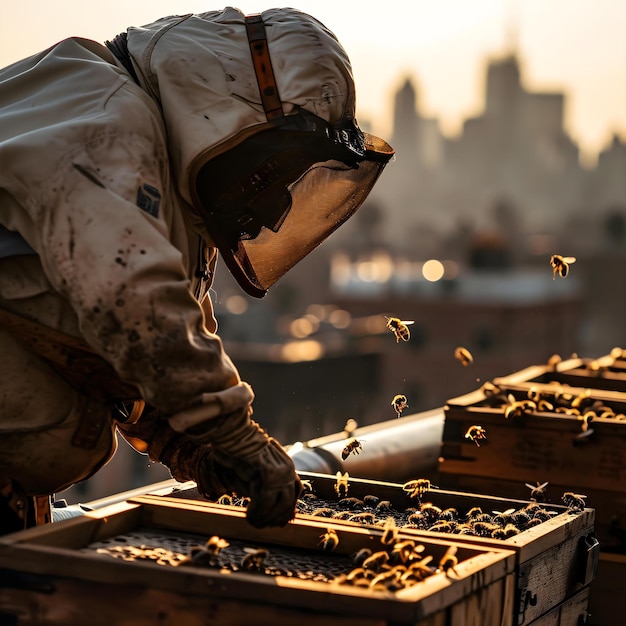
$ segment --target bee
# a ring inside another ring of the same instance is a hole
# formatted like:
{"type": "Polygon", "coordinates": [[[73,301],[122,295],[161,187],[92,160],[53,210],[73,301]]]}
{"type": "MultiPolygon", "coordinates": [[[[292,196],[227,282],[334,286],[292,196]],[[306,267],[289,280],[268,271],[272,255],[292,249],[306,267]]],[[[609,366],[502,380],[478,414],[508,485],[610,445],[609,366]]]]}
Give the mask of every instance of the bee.
{"type": "Polygon", "coordinates": [[[363,569],[373,570],[377,571],[378,570],[389,561],[389,554],[385,551],[378,551],[365,558],[362,564],[363,569]]]}
{"type": "Polygon", "coordinates": [[[508,406],[506,406],[504,414],[505,420],[512,416],[515,417],[522,417],[525,413],[530,412],[536,409],[536,403],[530,400],[516,400],[512,394],[508,394],[508,406]]]}
{"type": "Polygon", "coordinates": [[[260,548],[257,549],[247,547],[243,549],[247,553],[243,558],[241,562],[241,568],[252,571],[260,571],[269,553],[268,549],[260,548]]]}
{"type": "Polygon", "coordinates": [[[457,509],[451,507],[442,511],[439,517],[440,521],[446,521],[448,522],[457,521],[459,516],[457,509]]]}
{"type": "Polygon", "coordinates": [[[512,516],[515,512],[515,508],[510,508],[503,512],[497,511],[493,511],[494,515],[492,519],[492,522],[499,525],[499,526],[503,527],[512,522],[512,516]]]}
{"type": "Polygon", "coordinates": [[[431,484],[430,480],[426,479],[417,479],[410,481],[406,482],[402,487],[404,491],[408,493],[410,498],[417,497],[421,498],[430,488],[435,486],[431,484]]]}
{"type": "Polygon", "coordinates": [[[332,516],[333,519],[341,520],[345,521],[350,519],[350,518],[355,514],[350,511],[341,511],[334,513],[332,516]]]}
{"type": "Polygon", "coordinates": [[[301,480],[302,486],[302,493],[313,493],[313,483],[309,480],[301,480]]]}
{"type": "Polygon", "coordinates": [[[425,529],[428,524],[424,514],[419,511],[409,515],[407,519],[408,524],[414,527],[425,529]]]}
{"type": "Polygon", "coordinates": [[[434,524],[428,528],[428,532],[451,533],[455,531],[457,525],[456,522],[446,521],[439,521],[434,524]]]}
{"type": "Polygon", "coordinates": [[[339,542],[339,538],[337,532],[332,529],[327,529],[326,532],[320,535],[320,540],[319,545],[322,545],[323,550],[329,552],[334,550],[337,546],[339,542]]]}
{"type": "Polygon", "coordinates": [[[553,281],[556,277],[557,273],[564,278],[568,275],[570,265],[576,262],[576,258],[555,254],[550,257],[550,263],[553,269],[553,281]]]}
{"type": "Polygon", "coordinates": [[[226,548],[230,545],[228,541],[214,534],[206,543],[205,550],[214,556],[218,555],[220,551],[226,548]]]}
{"type": "Polygon", "coordinates": [[[387,500],[382,500],[377,503],[376,507],[375,507],[378,512],[389,511],[393,508],[391,502],[387,500]]]}
{"type": "Polygon", "coordinates": [[[438,567],[438,571],[443,572],[447,575],[450,570],[456,573],[455,568],[458,563],[458,559],[456,556],[458,546],[452,544],[447,550],[439,562],[438,567]]]}
{"type": "Polygon", "coordinates": [[[473,520],[478,516],[483,514],[483,511],[481,507],[477,506],[471,508],[467,511],[466,518],[468,521],[473,520]]]}
{"type": "Polygon", "coordinates": [[[586,412],[581,416],[582,422],[582,433],[586,433],[590,430],[589,425],[592,420],[597,417],[596,413],[591,410],[586,412]]]}
{"type": "Polygon", "coordinates": [[[346,422],[344,426],[344,433],[346,437],[351,437],[356,429],[357,429],[358,425],[357,421],[352,418],[349,418],[346,422]]]}
{"type": "Polygon", "coordinates": [[[548,359],[547,364],[551,369],[556,369],[557,365],[562,362],[562,357],[558,354],[554,354],[548,359]]]}
{"type": "Polygon", "coordinates": [[[374,587],[381,583],[389,590],[395,590],[392,583],[396,583],[400,578],[403,572],[396,569],[390,569],[392,570],[385,571],[378,574],[372,579],[370,583],[370,587],[374,587]]]}
{"type": "Polygon", "coordinates": [[[482,426],[478,425],[471,425],[468,429],[465,435],[465,438],[470,440],[475,443],[477,447],[480,447],[479,440],[483,440],[486,439],[486,430],[482,426]]]}
{"type": "Polygon", "coordinates": [[[407,572],[401,578],[405,580],[410,578],[417,581],[421,581],[434,573],[433,567],[429,565],[433,558],[431,555],[423,558],[410,564],[407,572]]]}
{"type": "Polygon", "coordinates": [[[473,363],[473,356],[469,350],[463,347],[457,347],[455,350],[454,355],[457,360],[461,362],[462,365],[466,367],[473,363]]]}
{"type": "Polygon", "coordinates": [[[587,497],[586,495],[578,494],[571,492],[565,492],[562,497],[562,500],[567,507],[572,510],[577,511],[582,511],[585,507],[585,503],[584,499],[587,497]]]}
{"type": "Polygon", "coordinates": [[[388,545],[392,545],[397,541],[398,535],[398,528],[393,517],[388,517],[385,521],[383,527],[383,533],[380,540],[382,544],[388,545]]]}
{"type": "Polygon", "coordinates": [[[351,509],[353,510],[358,508],[362,508],[364,505],[363,501],[355,497],[347,497],[342,499],[337,503],[337,507],[341,509],[351,509]]]}
{"type": "Polygon", "coordinates": [[[352,522],[364,524],[373,524],[375,520],[374,514],[370,512],[364,512],[362,513],[352,514],[348,519],[352,522]]]}
{"type": "Polygon", "coordinates": [[[363,497],[363,501],[365,506],[371,507],[375,507],[379,504],[380,500],[378,496],[368,494],[363,497]]]}
{"type": "Polygon", "coordinates": [[[512,516],[513,523],[517,528],[521,530],[525,528],[529,522],[530,522],[531,518],[528,512],[523,509],[519,509],[521,510],[516,511],[512,516]]]}
{"type": "Polygon", "coordinates": [[[409,407],[406,395],[399,394],[395,395],[391,403],[391,404],[396,412],[398,417],[400,417],[404,409],[409,407]]]}
{"type": "Polygon", "coordinates": [[[414,323],[414,321],[402,320],[398,318],[385,316],[387,320],[387,327],[390,331],[394,333],[397,344],[401,340],[405,342],[408,342],[410,338],[410,332],[408,326],[414,323]]]}
{"type": "Polygon", "coordinates": [[[361,567],[358,567],[351,570],[346,576],[346,581],[353,582],[358,579],[362,578],[366,578],[367,571],[361,567]]]}
{"type": "Polygon", "coordinates": [[[499,526],[490,522],[486,521],[476,521],[472,523],[473,533],[481,537],[491,537],[494,531],[499,528],[499,526]]]}
{"type": "Polygon", "coordinates": [[[233,503],[232,497],[229,495],[225,494],[221,496],[220,496],[218,500],[217,501],[218,504],[223,505],[232,505],[233,503]]]}
{"type": "Polygon", "coordinates": [[[336,482],[334,486],[335,491],[338,497],[346,497],[348,492],[349,484],[349,476],[348,472],[343,473],[343,474],[339,471],[337,471],[336,476],[336,482]]]}
{"type": "Polygon", "coordinates": [[[367,548],[363,548],[354,554],[353,559],[356,566],[361,566],[365,560],[372,554],[371,550],[367,548]]]}
{"type": "Polygon", "coordinates": [[[536,502],[545,502],[545,495],[546,489],[549,483],[545,481],[542,485],[537,481],[537,485],[533,485],[529,483],[525,483],[526,487],[528,487],[531,491],[530,496],[530,500],[536,502]]]}
{"type": "Polygon", "coordinates": [[[492,538],[502,540],[510,538],[518,534],[520,532],[514,524],[510,523],[503,527],[498,527],[494,529],[491,535],[492,538]]]}
{"type": "Polygon", "coordinates": [[[360,450],[362,450],[362,442],[356,439],[351,440],[343,449],[341,455],[343,460],[345,460],[352,454],[360,454],[360,450]]]}
{"type": "Polygon", "coordinates": [[[486,397],[493,397],[498,395],[501,393],[501,389],[495,384],[491,381],[486,381],[481,388],[483,392],[486,397]]]}
{"type": "Polygon", "coordinates": [[[442,512],[442,509],[432,503],[424,503],[421,507],[421,512],[424,516],[426,520],[427,524],[431,525],[438,521],[440,516],[442,512]]]}
{"type": "Polygon", "coordinates": [[[414,540],[406,540],[402,541],[398,541],[394,544],[392,552],[392,557],[396,557],[396,559],[403,563],[407,563],[409,561],[416,555],[424,551],[425,547],[422,545],[416,545],[414,540]]]}
{"type": "Polygon", "coordinates": [[[333,516],[335,512],[333,508],[327,507],[321,507],[312,511],[311,515],[313,516],[326,517],[331,517],[333,516]]]}

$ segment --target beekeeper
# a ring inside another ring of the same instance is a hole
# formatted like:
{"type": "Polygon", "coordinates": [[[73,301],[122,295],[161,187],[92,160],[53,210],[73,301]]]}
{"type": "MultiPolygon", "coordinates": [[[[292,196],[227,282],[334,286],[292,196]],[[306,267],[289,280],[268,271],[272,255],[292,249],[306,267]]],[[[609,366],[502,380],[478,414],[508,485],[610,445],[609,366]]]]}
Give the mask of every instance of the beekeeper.
{"type": "Polygon", "coordinates": [[[394,151],[382,140],[361,132],[355,120],[355,93],[349,60],[334,35],[315,19],[294,9],[273,9],[251,17],[228,8],[201,14],[166,17],[144,27],[130,29],[104,45],[74,37],[0,71],[0,523],[3,532],[48,520],[48,496],[92,475],[114,455],[116,429],[139,451],[166,465],[175,479],[196,481],[201,492],[211,498],[228,492],[250,497],[247,515],[252,526],[280,526],[292,519],[301,486],[290,457],[251,417],[254,394],[223,350],[208,293],[219,253],[247,295],[261,298],[278,279],[353,214],[362,203],[394,151]]]}

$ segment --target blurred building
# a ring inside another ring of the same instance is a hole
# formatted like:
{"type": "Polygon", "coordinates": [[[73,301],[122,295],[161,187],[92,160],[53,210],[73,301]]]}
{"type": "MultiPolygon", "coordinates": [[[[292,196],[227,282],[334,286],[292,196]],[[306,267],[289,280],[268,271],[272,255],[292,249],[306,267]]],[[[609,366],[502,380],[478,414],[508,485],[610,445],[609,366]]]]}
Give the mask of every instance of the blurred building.
{"type": "Polygon", "coordinates": [[[460,228],[485,229],[493,223],[495,208],[504,203],[511,208],[521,233],[557,233],[569,219],[616,206],[626,208],[626,145],[616,136],[610,146],[600,154],[596,168],[591,169],[581,166],[578,147],[563,127],[568,94],[559,92],[533,92],[524,87],[523,68],[518,55],[511,54],[491,61],[485,67],[484,109],[481,114],[466,120],[459,136],[451,139],[442,137],[436,119],[422,115],[414,78],[406,78],[395,95],[392,140],[397,155],[395,162],[391,163],[374,192],[375,201],[384,205],[385,218],[382,225],[386,243],[405,250],[428,248],[433,237],[447,236],[460,228]]]}

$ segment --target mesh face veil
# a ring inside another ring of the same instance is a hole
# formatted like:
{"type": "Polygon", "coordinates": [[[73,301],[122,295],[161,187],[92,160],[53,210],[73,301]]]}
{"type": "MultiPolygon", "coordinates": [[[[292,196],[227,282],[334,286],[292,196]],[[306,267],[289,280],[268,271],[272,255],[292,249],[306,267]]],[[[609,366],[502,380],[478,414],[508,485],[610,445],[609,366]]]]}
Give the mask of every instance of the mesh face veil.
{"type": "Polygon", "coordinates": [[[209,232],[231,272],[245,292],[261,298],[275,282],[330,235],[360,207],[394,152],[387,142],[361,131],[353,117],[347,117],[338,123],[330,124],[319,116],[302,109],[288,115],[283,114],[270,60],[261,16],[248,16],[246,20],[251,51],[262,101],[268,122],[229,149],[207,160],[198,169],[192,196],[209,232]]]}

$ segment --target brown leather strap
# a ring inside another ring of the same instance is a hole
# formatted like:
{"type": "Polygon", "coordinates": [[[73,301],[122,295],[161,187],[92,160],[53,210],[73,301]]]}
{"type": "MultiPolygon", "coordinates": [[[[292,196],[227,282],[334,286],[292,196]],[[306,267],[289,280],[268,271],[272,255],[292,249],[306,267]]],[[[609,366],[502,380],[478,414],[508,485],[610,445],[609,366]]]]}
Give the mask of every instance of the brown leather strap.
{"type": "Polygon", "coordinates": [[[9,331],[35,353],[45,360],[71,385],[92,399],[110,403],[140,399],[140,395],[135,386],[123,383],[111,365],[94,352],[84,340],[66,334],[6,310],[0,309],[0,327],[9,331]]]}
{"type": "Polygon", "coordinates": [[[284,113],[278,91],[269,53],[264,23],[260,14],[245,16],[246,27],[253,63],[262,102],[267,119],[269,120],[284,116],[284,113]]]}

